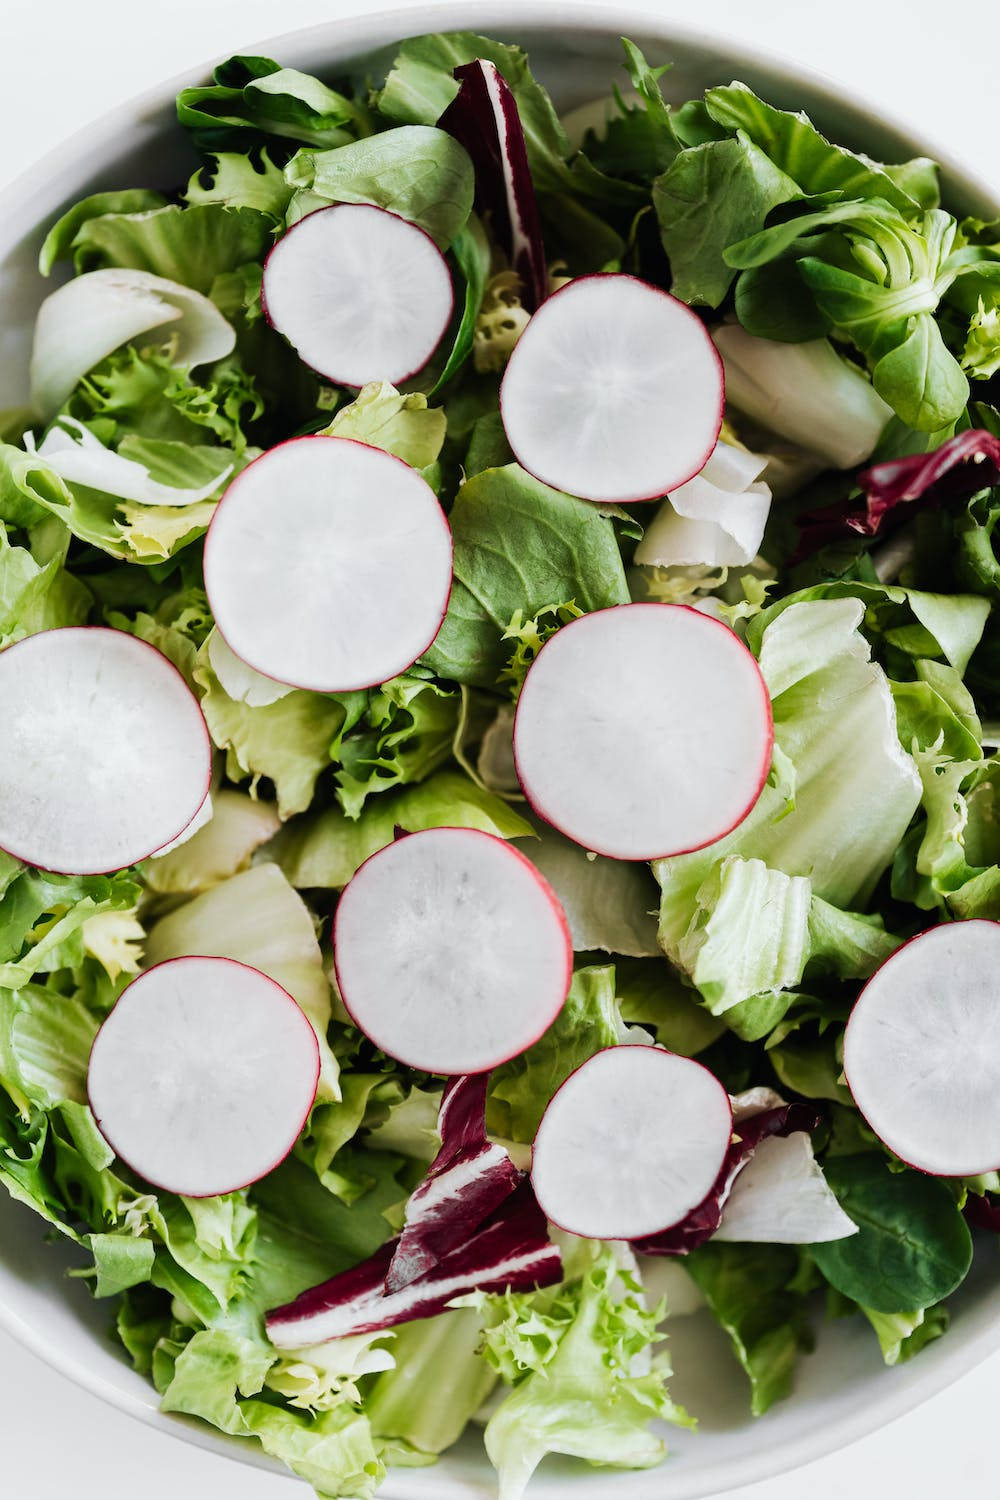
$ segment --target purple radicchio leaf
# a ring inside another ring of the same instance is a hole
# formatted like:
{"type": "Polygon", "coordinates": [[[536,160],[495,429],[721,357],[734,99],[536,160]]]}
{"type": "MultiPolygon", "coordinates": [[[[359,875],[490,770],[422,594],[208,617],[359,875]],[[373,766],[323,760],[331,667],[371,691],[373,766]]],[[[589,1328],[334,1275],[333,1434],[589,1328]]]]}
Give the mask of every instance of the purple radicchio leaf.
{"type": "Polygon", "coordinates": [[[392,1293],[385,1289],[385,1277],[399,1242],[393,1239],[363,1263],[302,1294],[291,1303],[266,1315],[267,1334],[276,1348],[298,1348],[352,1335],[373,1332],[442,1313],[455,1298],[473,1292],[526,1291],[558,1282],[562,1276],[561,1252],[548,1238],[547,1223],[526,1180],[470,1239],[419,1279],[392,1293]]]}
{"type": "Polygon", "coordinates": [[[436,1264],[464,1243],[517,1187],[524,1175],[515,1168],[506,1150],[488,1140],[485,1125],[486,1098],[489,1075],[484,1073],[450,1079],[442,1098],[437,1126],[443,1143],[426,1176],[412,1194],[406,1209],[406,1220],[385,1278],[386,1291],[394,1292],[425,1275],[436,1264]]]}
{"type": "Polygon", "coordinates": [[[770,1103],[762,1108],[753,1101],[754,1096],[769,1095],[769,1100],[777,1097],[766,1091],[752,1090],[742,1113],[736,1100],[734,1106],[734,1135],[716,1181],[705,1199],[677,1224],[655,1234],[633,1242],[633,1248],[639,1253],[650,1256],[673,1256],[686,1254],[708,1240],[720,1227],[724,1209],[738,1175],[749,1162],[761,1141],[770,1136],[787,1136],[798,1131],[811,1131],[818,1124],[819,1116],[813,1107],[800,1103],[770,1103]]]}
{"type": "Polygon", "coordinates": [[[477,209],[491,218],[494,237],[507,252],[511,266],[521,280],[523,306],[533,312],[548,294],[548,279],[536,197],[528,163],[524,134],[514,96],[505,79],[493,63],[480,59],[454,69],[454,75],[460,82],[459,92],[440,118],[438,126],[453,136],[469,153],[475,172],[477,209]]]}
{"type": "Polygon", "coordinates": [[[842,542],[852,533],[871,538],[904,518],[898,509],[918,501],[927,506],[965,500],[1000,481],[1000,439],[982,429],[970,429],[948,440],[930,453],[913,455],[877,464],[862,471],[856,480],[865,497],[842,500],[807,513],[799,517],[799,542],[792,563],[798,563],[829,543],[842,542]]]}
{"type": "Polygon", "coordinates": [[[875,536],[887,513],[899,505],[920,501],[938,503],[964,500],[1000,481],[1000,439],[981,429],[970,429],[948,440],[931,453],[914,455],[874,465],[857,476],[859,484],[867,496],[864,515],[847,515],[847,524],[865,536],[875,536]]]}
{"type": "Polygon", "coordinates": [[[969,1193],[963,1212],[966,1219],[970,1225],[994,1233],[1000,1234],[1000,1197],[991,1194],[981,1195],[969,1193]]]}

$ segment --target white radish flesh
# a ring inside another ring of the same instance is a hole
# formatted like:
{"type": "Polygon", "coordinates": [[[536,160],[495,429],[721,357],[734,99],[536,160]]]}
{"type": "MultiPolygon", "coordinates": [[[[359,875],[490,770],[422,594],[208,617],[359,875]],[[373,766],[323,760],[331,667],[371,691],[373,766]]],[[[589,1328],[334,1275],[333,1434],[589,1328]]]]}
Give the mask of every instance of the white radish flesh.
{"type": "Polygon", "coordinates": [[[316,436],[286,441],[251,463],[230,486],[215,512],[206,540],[204,562],[206,588],[219,631],[232,652],[255,671],[278,682],[322,692],[346,691],[382,682],[409,667],[431,643],[446,611],[451,584],[452,549],[450,528],[432,490],[415,470],[385,451],[343,438],[316,436]]]}
{"type": "Polygon", "coordinates": [[[31,864],[61,873],[94,874],[126,868],[164,847],[185,831],[205,804],[211,776],[211,746],[199,705],[177,670],[153,647],[123,632],[96,627],[51,630],[28,637],[0,654],[0,768],[0,848],[31,864]]]}
{"type": "Polygon", "coordinates": [[[538,814],[586,849],[620,859],[647,860],[701,848],[730,832],[752,809],[768,773],[773,743],[769,695],[754,658],[727,625],[689,607],[655,603],[620,606],[586,615],[562,628],[547,642],[529,670],[519,699],[514,732],[515,759],[522,788],[538,814]]]}
{"type": "Polygon", "coordinates": [[[553,1222],[572,1233],[599,1239],[639,1239],[673,1226],[705,1198],[718,1177],[733,1132],[730,1101],[720,1082],[702,1065],[656,1047],[631,1045],[603,1049],[573,1073],[551,1099],[535,1137],[531,1180],[539,1205],[553,1222]]]}
{"type": "Polygon", "coordinates": [[[369,205],[347,204],[323,208],[304,217],[278,241],[264,265],[262,303],[268,322],[290,342],[306,365],[338,384],[357,388],[373,380],[401,383],[425,367],[447,328],[453,309],[453,289],[447,263],[424,230],[388,211],[369,205]]]}
{"type": "Polygon", "coordinates": [[[867,984],[851,1013],[844,1040],[844,1072],[857,1106],[879,1138],[904,1161],[925,1172],[946,1176],[973,1176],[1000,1168],[1000,1030],[997,1023],[1000,989],[1000,924],[983,919],[946,923],[922,933],[894,953],[867,984]]]}
{"type": "Polygon", "coordinates": [[[502,840],[472,829],[438,828],[403,837],[367,860],[344,890],[333,921],[337,981],[345,1005],[357,1025],[385,1052],[410,1066],[438,1074],[481,1073],[524,1051],[550,1026],[566,999],[572,972],[572,948],[564,914],[547,883],[523,855],[502,840]]]}
{"type": "Polygon", "coordinates": [[[189,957],[163,963],[141,975],[123,993],[95,1040],[89,1065],[88,1096],[97,1124],[112,1148],[143,1180],[168,1191],[198,1198],[230,1192],[259,1179],[286,1157],[301,1131],[313,1102],[319,1073],[319,1052],[315,1034],[298,1005],[284,989],[257,970],[221,957],[189,957]]]}
{"type": "Polygon", "coordinates": [[[629,275],[584,276],[567,284],[543,303],[526,327],[510,359],[501,387],[501,414],[507,438],[520,464],[542,482],[588,500],[621,503],[658,498],[701,471],[717,441],[723,413],[723,367],[708,332],[695,313],[665,292],[629,275]]]}

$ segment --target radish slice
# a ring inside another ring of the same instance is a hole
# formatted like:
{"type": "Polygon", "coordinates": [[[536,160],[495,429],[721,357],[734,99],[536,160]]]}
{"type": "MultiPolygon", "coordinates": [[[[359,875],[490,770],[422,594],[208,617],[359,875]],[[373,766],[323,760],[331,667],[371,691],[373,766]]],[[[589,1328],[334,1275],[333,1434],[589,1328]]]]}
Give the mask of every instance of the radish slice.
{"type": "Polygon", "coordinates": [[[547,1029],[563,1006],[572,976],[572,946],[564,914],[548,884],[524,856],[503,840],[473,829],[437,828],[405,836],[369,858],[345,888],[336,910],[333,935],[338,986],[351,1018],[383,1051],[414,1068],[440,1074],[481,1073],[521,1053],[547,1029]]]}
{"type": "Polygon", "coordinates": [[[450,528],[433,492],[417,472],[387,452],[348,439],[317,435],[285,441],[250,464],[229,487],[211,521],[204,552],[205,585],[220,634],[233,652],[254,670],[280,682],[321,692],[347,691],[377,684],[406,670],[431,644],[446,612],[451,584],[452,548],[450,528]]]}
{"type": "Polygon", "coordinates": [[[552,1222],[573,1234],[600,1239],[641,1239],[678,1222],[703,1200],[719,1176],[730,1142],[733,1124],[729,1098],[719,1081],[702,1065],[658,1048],[635,1044],[601,1050],[569,1076],[550,1101],[537,1132],[533,1150],[532,1183],[540,1206],[552,1222]]]}
{"type": "Polygon", "coordinates": [[[70,627],[32,635],[0,653],[0,767],[0,848],[30,864],[61,873],[87,875],[119,870],[143,860],[181,835],[204,806],[211,778],[211,745],[199,705],[176,668],[153,647],[121,631],[95,627],[70,627]]]}
{"type": "Polygon", "coordinates": [[[650,860],[696,849],[719,840],[741,822],[755,804],[769,771],[773,739],[770,698],[754,657],[725,624],[687,606],[645,603],[612,607],[576,619],[549,638],[529,670],[518,703],[514,735],[515,760],[521,784],[536,813],[586,849],[618,859],[650,860]]]}
{"type": "Polygon", "coordinates": [[[399,1242],[390,1241],[365,1262],[302,1294],[293,1302],[266,1315],[267,1334],[275,1347],[295,1349],[336,1338],[376,1331],[441,1314],[455,1298],[474,1292],[526,1291],[558,1282],[563,1275],[561,1252],[548,1238],[546,1221],[526,1180],[475,1235],[421,1278],[393,1292],[386,1289],[385,1278],[399,1242]]]}
{"type": "Polygon", "coordinates": [[[194,1198],[231,1192],[261,1178],[289,1154],[312,1107],[319,1075],[319,1050],[315,1034],[299,1006],[282,987],[257,970],[228,959],[191,956],[166,962],[146,971],[125,990],[95,1039],[89,1064],[88,1095],[98,1127],[115,1152],[144,1180],[165,1190],[194,1198]]]}
{"type": "Polygon", "coordinates": [[[658,288],[626,274],[603,274],[577,278],[549,297],[527,325],[510,358],[501,388],[501,415],[507,439],[519,463],[538,479],[570,494],[596,501],[620,503],[654,499],[686,482],[703,468],[716,443],[722,423],[724,392],[721,360],[704,325],[691,309],[658,288]]]}
{"type": "Polygon", "coordinates": [[[489,1075],[484,1073],[452,1079],[443,1093],[437,1125],[443,1146],[407,1203],[405,1222],[385,1278],[385,1289],[391,1293],[420,1278],[469,1238],[518,1186],[524,1174],[516,1169],[506,1149],[487,1139],[485,1123],[486,1099],[489,1075]]]}
{"type": "Polygon", "coordinates": [[[521,281],[522,305],[533,312],[548,294],[548,280],[539,215],[527,154],[524,133],[513,92],[494,63],[479,59],[455,69],[454,75],[460,82],[459,92],[437,123],[467,149],[475,170],[477,208],[489,215],[493,235],[506,251],[511,266],[521,281]]]}
{"type": "Polygon", "coordinates": [[[339,204],[312,212],[293,226],[270,252],[263,271],[262,306],[269,323],[290,342],[306,365],[337,384],[358,388],[376,379],[398,385],[425,367],[449,324],[453,308],[453,288],[447,264],[431,238],[421,228],[386,210],[365,204],[339,204]]]}
{"type": "Polygon", "coordinates": [[[868,983],[854,1006],[844,1037],[844,1072],[857,1106],[879,1138],[904,1161],[922,1171],[943,1176],[975,1176],[1000,1168],[1000,1031],[997,1026],[1000,924],[985,919],[946,923],[916,936],[892,955],[868,983]]]}

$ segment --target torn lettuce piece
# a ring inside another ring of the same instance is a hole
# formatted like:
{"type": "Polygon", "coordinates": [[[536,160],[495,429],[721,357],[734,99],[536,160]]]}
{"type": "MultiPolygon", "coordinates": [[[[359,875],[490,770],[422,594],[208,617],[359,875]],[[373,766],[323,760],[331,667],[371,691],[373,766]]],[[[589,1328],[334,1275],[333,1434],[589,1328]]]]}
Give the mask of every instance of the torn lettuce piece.
{"type": "Polygon", "coordinates": [[[347,723],[348,709],[342,699],[296,689],[258,707],[233,697],[224,689],[213,667],[211,646],[207,641],[199,651],[194,675],[202,692],[201,705],[214,743],[226,752],[227,774],[235,782],[251,779],[251,795],[261,777],[269,777],[274,783],[280,817],[287,818],[309,807],[321,772],[331,764],[331,751],[347,723]]]}
{"type": "Polygon", "coordinates": [[[415,469],[426,470],[438,460],[446,434],[447,420],[443,408],[429,408],[426,396],[418,392],[402,394],[388,382],[371,382],[360,390],[352,402],[340,408],[329,425],[323,430],[325,434],[359,441],[391,453],[415,469]]]}
{"type": "Polygon", "coordinates": [[[426,125],[403,125],[323,152],[301,151],[285,167],[285,179],[294,190],[305,191],[331,203],[369,204],[386,210],[420,227],[444,252],[466,224],[471,213],[475,186],[472,162],[463,146],[445,131],[426,125]]]}
{"type": "Polygon", "coordinates": [[[189,839],[171,851],[148,860],[139,868],[146,887],[160,895],[193,895],[209,889],[249,867],[253,852],[278,832],[280,822],[274,804],[255,799],[246,793],[224,787],[213,796],[210,820],[189,839]]]}
{"type": "Polygon", "coordinates": [[[434,1317],[397,1328],[391,1347],[395,1367],[380,1376],[368,1393],[363,1406],[377,1440],[386,1440],[418,1455],[436,1455],[453,1445],[496,1385],[497,1373],[482,1353],[483,1316],[473,1308],[457,1308],[434,1317]]]}
{"type": "Polygon", "coordinates": [[[141,335],[167,326],[176,339],[175,365],[186,370],[227,357],[235,347],[235,332],[207,297],[179,283],[139,269],[103,269],[80,275],[49,295],[40,308],[35,327],[31,364],[31,404],[45,420],[50,419],[70,396],[78,381],[111,353],[141,335]]]}
{"type": "Polygon", "coordinates": [[[518,1378],[513,1390],[490,1418],[484,1436],[487,1452],[498,1473],[500,1500],[519,1500],[536,1468],[546,1453],[564,1453],[598,1465],[636,1469],[654,1466],[666,1455],[666,1444],[649,1426],[654,1417],[689,1427],[692,1419],[670,1399],[666,1383],[671,1370],[664,1354],[653,1352],[662,1335],[656,1330],[661,1309],[647,1309],[638,1280],[620,1261],[617,1247],[578,1239],[566,1279],[554,1296],[508,1298],[503,1323],[488,1334],[487,1351],[506,1375],[518,1378]]]}
{"type": "Polygon", "coordinates": [[[504,838],[532,838],[534,831],[529,823],[496,794],[483,790],[460,771],[445,769],[436,772],[424,781],[393,793],[365,807],[357,820],[350,820],[339,807],[312,812],[287,824],[262,854],[280,864],[291,884],[299,888],[343,888],[367,857],[392,843],[397,826],[414,833],[431,827],[454,826],[473,828],[504,838]]]}
{"type": "MultiPolygon", "coordinates": [[[[759,651],[761,669],[772,697],[776,744],[792,773],[792,792],[770,781],[746,820],[733,833],[702,851],[656,862],[653,867],[661,886],[660,941],[669,958],[682,963],[682,948],[699,906],[699,893],[713,871],[731,856],[759,861],[770,870],[808,881],[813,897],[839,908],[863,907],[880,875],[891,862],[921,797],[921,783],[914,763],[899,743],[892,695],[882,670],[870,661],[870,647],[859,631],[865,606],[854,598],[793,602],[763,630],[759,651]]],[[[788,938],[800,945],[804,941],[801,912],[788,938]]],[[[796,966],[776,947],[783,974],[796,966]]],[[[846,932],[832,946],[853,947],[846,932]]],[[[717,993],[736,998],[723,984],[717,993]]]]}
{"type": "Polygon", "coordinates": [[[547,825],[537,824],[537,838],[525,844],[523,851],[553,888],[567,917],[574,949],[579,952],[600,950],[610,954],[637,957],[659,956],[656,931],[657,889],[645,866],[592,855],[547,825]]]}

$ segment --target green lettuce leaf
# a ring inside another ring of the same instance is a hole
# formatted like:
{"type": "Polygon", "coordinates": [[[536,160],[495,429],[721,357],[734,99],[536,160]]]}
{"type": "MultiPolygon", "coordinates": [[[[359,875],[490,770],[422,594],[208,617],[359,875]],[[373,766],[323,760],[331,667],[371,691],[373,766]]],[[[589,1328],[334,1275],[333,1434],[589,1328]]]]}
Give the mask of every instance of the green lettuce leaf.
{"type": "Polygon", "coordinates": [[[340,409],[324,432],[329,435],[356,440],[391,453],[412,467],[423,471],[437,462],[446,435],[447,419],[442,408],[429,408],[426,396],[420,393],[402,394],[387,382],[372,382],[361,389],[353,402],[340,409]]]}
{"type": "Polygon", "coordinates": [[[286,179],[295,190],[308,192],[333,203],[373,204],[387,210],[423,229],[445,251],[468,222],[474,198],[474,175],[471,161],[465,149],[449,134],[432,126],[410,125],[388,130],[325,152],[299,152],[286,167],[286,179]]]}
{"type": "Polygon", "coordinates": [[[83,624],[92,607],[92,598],[85,584],[66,570],[65,563],[70,537],[68,532],[57,526],[52,540],[56,545],[47,557],[39,560],[29,549],[10,544],[5,526],[0,521],[0,649],[39,631],[83,624]]]}
{"type": "Polygon", "coordinates": [[[851,1238],[812,1246],[810,1253],[825,1278],[837,1291],[877,1313],[898,1314],[928,1308],[953,1292],[967,1274],[972,1258],[972,1237],[948,1187],[938,1180],[909,1169],[893,1172],[883,1156],[876,1153],[827,1157],[824,1167],[828,1182],[847,1213],[860,1227],[851,1238]]]}
{"type": "Polygon", "coordinates": [[[613,522],[593,506],[552,489],[526,474],[517,464],[479,473],[460,488],[450,515],[455,551],[453,588],[445,621],[423,662],[440,676],[476,685],[493,686],[506,661],[503,636],[517,610],[528,620],[558,600],[571,600],[582,612],[630,601],[613,522]]]}
{"type": "Polygon", "coordinates": [[[346,723],[347,711],[340,699],[295,689],[260,707],[232,698],[219,681],[207,644],[200,649],[194,676],[202,692],[202,708],[214,743],[226,752],[227,774],[233,782],[250,779],[252,793],[263,776],[274,782],[280,816],[284,819],[309,807],[321,772],[331,764],[331,751],[346,723]]]}
{"type": "Polygon", "coordinates": [[[365,1398],[364,1409],[375,1437],[424,1455],[437,1455],[454,1444],[496,1384],[497,1373],[482,1356],[482,1316],[473,1309],[456,1309],[432,1318],[400,1326],[391,1345],[396,1367],[379,1376],[365,1398]]]}
{"type": "Polygon", "coordinates": [[[223,149],[242,151],[271,137],[321,148],[338,146],[369,130],[366,106],[330,88],[311,75],[282,67],[272,59],[250,56],[234,56],[215,68],[211,85],[182,88],[177,100],[178,122],[193,133],[196,144],[210,153],[223,149]]]}
{"type": "Polygon", "coordinates": [[[578,1241],[575,1248],[576,1265],[567,1267],[567,1281],[557,1290],[555,1302],[541,1293],[541,1309],[532,1295],[508,1299],[505,1322],[489,1336],[487,1347],[502,1368],[514,1364],[521,1379],[490,1419],[484,1435],[488,1454],[498,1472],[500,1500],[518,1500],[543,1456],[553,1452],[575,1456],[594,1464],[636,1469],[657,1465],[666,1453],[664,1440],[648,1430],[653,1417],[692,1426],[686,1414],[670,1400],[665,1384],[671,1370],[663,1355],[650,1352],[662,1336],[656,1328],[662,1309],[646,1310],[638,1281],[617,1261],[615,1250],[598,1242],[578,1241]],[[525,1337],[524,1321],[538,1328],[540,1312],[548,1323],[541,1338],[525,1337]]]}
{"type": "Polygon", "coordinates": [[[615,967],[608,965],[576,970],[563,1009],[542,1037],[522,1054],[494,1070],[491,1079],[487,1118],[489,1130],[505,1139],[532,1142],[546,1106],[565,1079],[596,1052],[620,1041],[625,1031],[615,996],[615,967]]]}
{"type": "Polygon", "coordinates": [[[146,271],[208,294],[217,276],[250,262],[262,260],[273,241],[273,220],[256,209],[203,201],[183,207],[171,204],[132,211],[107,211],[101,214],[82,213],[80,204],[54,226],[43,250],[43,257],[72,259],[77,274],[104,268],[121,267],[146,271]]]}
{"type": "Polygon", "coordinates": [[[802,196],[798,184],[776,165],[741,129],[732,139],[713,141],[678,153],[666,170],[653,184],[653,201],[660,227],[661,239],[671,265],[673,294],[685,301],[716,307],[722,302],[737,272],[722,258],[728,246],[762,229],[771,208],[802,196]]]}
{"type": "Polygon", "coordinates": [[[788,1395],[799,1354],[813,1345],[807,1321],[806,1298],[796,1285],[800,1256],[790,1247],[709,1242],[690,1252],[683,1263],[705,1298],[711,1312],[729,1336],[735,1356],[749,1378],[751,1389],[751,1412],[760,1417],[776,1401],[788,1395]]]}
{"type": "Polygon", "coordinates": [[[473,828],[505,838],[532,837],[532,826],[499,796],[483,789],[457,770],[440,770],[421,783],[396,792],[366,807],[359,818],[351,821],[339,808],[313,812],[288,823],[266,849],[267,856],[278,862],[293,887],[341,889],[370,855],[392,842],[397,825],[415,833],[431,827],[454,826],[473,828]]]}

